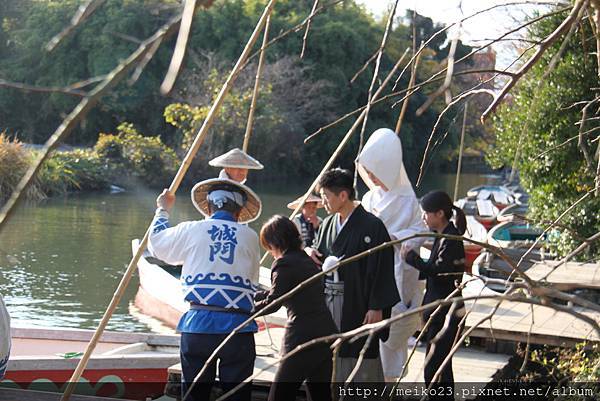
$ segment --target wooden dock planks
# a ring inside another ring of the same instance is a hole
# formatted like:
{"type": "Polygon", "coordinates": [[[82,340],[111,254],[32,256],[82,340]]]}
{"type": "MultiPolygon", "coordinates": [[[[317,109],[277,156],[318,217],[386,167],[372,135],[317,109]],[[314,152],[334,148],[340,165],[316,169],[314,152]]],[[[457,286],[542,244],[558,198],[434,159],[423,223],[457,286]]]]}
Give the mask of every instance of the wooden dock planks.
{"type": "MultiPolygon", "coordinates": [[[[600,341],[600,335],[594,330],[592,325],[566,312],[558,311],[545,306],[522,303],[503,301],[496,315],[483,323],[473,332],[471,336],[478,337],[493,338],[512,341],[523,342],[527,341],[528,334],[531,329],[530,342],[536,344],[542,344],[572,346],[579,342],[588,341],[596,343],[600,341]],[[533,315],[533,325],[530,323],[533,315]]],[[[467,318],[466,327],[471,327],[490,312],[491,308],[498,301],[490,300],[480,300],[476,303],[468,302],[467,309],[471,311],[467,318]]],[[[600,313],[577,307],[574,310],[600,322],[600,313]]]]}
{"type": "Polygon", "coordinates": [[[558,289],[584,288],[595,289],[600,289],[600,264],[596,263],[586,263],[568,262],[558,266],[558,262],[554,261],[547,261],[534,264],[526,273],[531,279],[536,281],[541,280],[551,283],[558,289]]]}
{"type": "MultiPolygon", "coordinates": [[[[502,354],[492,354],[472,349],[463,348],[458,351],[453,360],[453,364],[456,382],[477,383],[483,387],[493,379],[497,372],[505,367],[511,356],[502,354]]],[[[268,333],[261,331],[255,335],[257,358],[255,364],[255,373],[269,364],[278,360],[277,352],[271,347],[268,333]]],[[[408,386],[423,382],[423,370],[425,347],[418,347],[408,366],[408,373],[401,381],[408,386]]],[[[253,381],[254,385],[260,385],[269,386],[274,378],[277,366],[275,366],[262,373],[253,381]]],[[[283,327],[269,330],[274,344],[280,344],[284,331],[283,327]]],[[[177,364],[169,368],[170,377],[175,377],[175,380],[179,380],[181,373],[181,365],[177,364]]]]}

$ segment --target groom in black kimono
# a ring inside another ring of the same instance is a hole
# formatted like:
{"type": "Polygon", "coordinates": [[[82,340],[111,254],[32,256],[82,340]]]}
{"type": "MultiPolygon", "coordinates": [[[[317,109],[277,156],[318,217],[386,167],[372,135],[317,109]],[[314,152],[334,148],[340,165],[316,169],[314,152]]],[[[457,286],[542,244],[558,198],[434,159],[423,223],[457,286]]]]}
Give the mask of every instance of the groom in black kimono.
{"type": "MultiPolygon", "coordinates": [[[[337,274],[328,275],[325,284],[325,290],[328,306],[341,332],[352,330],[364,324],[375,323],[390,316],[391,309],[400,299],[394,276],[394,247],[389,247],[338,268],[337,274]]],[[[322,177],[317,187],[329,216],[322,223],[314,247],[304,249],[320,265],[328,255],[346,259],[390,240],[388,233],[382,221],[364,209],[355,199],[352,173],[348,170],[338,168],[327,171],[322,177]]],[[[383,382],[384,378],[379,355],[379,343],[378,338],[373,338],[366,352],[365,357],[355,378],[354,382],[383,382]]],[[[366,336],[352,343],[346,342],[341,346],[336,363],[336,382],[344,382],[352,370],[366,341],[366,336]]],[[[379,339],[387,340],[388,330],[380,332],[379,339]]]]}

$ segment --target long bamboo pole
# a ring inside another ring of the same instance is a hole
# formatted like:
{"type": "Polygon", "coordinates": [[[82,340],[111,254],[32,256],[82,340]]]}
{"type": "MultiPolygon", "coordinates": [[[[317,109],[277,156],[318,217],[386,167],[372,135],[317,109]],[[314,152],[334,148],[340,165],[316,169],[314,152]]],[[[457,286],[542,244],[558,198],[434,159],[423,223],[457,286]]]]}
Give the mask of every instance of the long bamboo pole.
{"type": "MultiPolygon", "coordinates": [[[[325,172],[330,169],[333,163],[345,147],[353,134],[365,117],[367,113],[367,108],[365,108],[358,117],[352,126],[344,137],[319,174],[310,186],[290,216],[290,219],[293,219],[303,207],[307,199],[317,186],[318,182],[325,172]]],[[[373,95],[370,101],[371,103],[378,99],[381,94],[404,60],[410,48],[407,48],[406,50],[396,63],[385,79],[377,90],[373,95]]],[[[261,259],[260,264],[264,263],[269,253],[265,253],[261,259]]]]}
{"type": "Polygon", "coordinates": [[[456,202],[458,194],[458,190],[461,171],[462,164],[462,160],[464,148],[464,142],[466,127],[466,122],[468,106],[468,100],[465,104],[461,133],[461,136],[459,152],[458,163],[456,177],[453,197],[453,201],[456,202]]]}
{"type": "Polygon", "coordinates": [[[413,61],[413,65],[411,71],[411,75],[407,89],[407,95],[404,100],[401,109],[397,122],[395,129],[395,133],[400,136],[400,132],[404,117],[408,106],[408,102],[411,94],[408,94],[409,89],[414,87],[415,82],[417,74],[417,70],[420,59],[422,53],[418,53],[413,61]]]}
{"type": "Polygon", "coordinates": [[[245,134],[243,144],[243,151],[246,152],[248,148],[253,126],[255,109],[260,85],[260,80],[262,72],[266,49],[268,42],[270,23],[270,15],[268,15],[264,30],[263,42],[261,47],[258,65],[255,78],[255,82],[253,92],[245,134]]]}
{"type": "MultiPolygon", "coordinates": [[[[237,62],[220,91],[211,108],[191,147],[185,157],[169,188],[169,193],[175,193],[205,137],[226,95],[231,88],[262,29],[275,4],[276,0],[270,0],[237,62]]],[[[149,227],[144,236],[136,253],[130,262],[124,275],[102,319],[71,378],[60,401],[68,401],[87,364],[92,353],[109,320],[121,299],[125,291],[140,258],[147,244],[151,227],[149,227]]]]}

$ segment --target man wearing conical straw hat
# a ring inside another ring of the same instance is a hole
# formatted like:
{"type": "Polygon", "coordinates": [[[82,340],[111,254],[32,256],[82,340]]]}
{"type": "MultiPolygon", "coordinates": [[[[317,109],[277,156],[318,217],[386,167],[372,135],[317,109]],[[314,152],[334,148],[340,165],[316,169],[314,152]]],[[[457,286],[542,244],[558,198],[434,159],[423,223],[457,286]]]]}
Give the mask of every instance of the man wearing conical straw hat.
{"type": "MultiPolygon", "coordinates": [[[[171,228],[169,220],[169,213],[175,202],[175,197],[166,190],[157,198],[157,208],[149,240],[149,249],[152,254],[168,263],[182,266],[181,279],[185,301],[190,304],[190,308],[182,317],[177,328],[181,336],[182,395],[186,393],[191,383],[211,354],[226,336],[249,317],[254,309],[254,294],[258,286],[259,272],[259,241],[256,232],[244,224],[254,220],[260,215],[262,206],[259,198],[249,187],[229,179],[214,178],[197,183],[191,191],[192,203],[206,219],[198,221],[183,222],[171,228]]],[[[219,353],[219,379],[225,392],[230,390],[253,373],[255,355],[254,334],[257,330],[257,324],[253,322],[235,335],[219,353]]],[[[191,400],[208,400],[216,373],[216,362],[193,388],[191,400]]],[[[234,395],[233,400],[250,400],[251,383],[234,395]]]]}
{"type": "MultiPolygon", "coordinates": [[[[322,220],[316,213],[318,208],[322,208],[323,206],[321,198],[311,193],[304,204],[300,213],[294,217],[293,221],[301,235],[303,248],[312,246],[318,232],[318,229],[322,220]]],[[[290,209],[295,210],[302,198],[301,197],[286,205],[290,209]]]]}
{"type": "Polygon", "coordinates": [[[219,178],[226,178],[244,184],[247,178],[248,170],[262,170],[264,167],[259,161],[252,157],[242,150],[238,148],[234,148],[226,153],[215,158],[209,161],[209,165],[215,167],[221,167],[222,169],[219,174],[219,178]]]}

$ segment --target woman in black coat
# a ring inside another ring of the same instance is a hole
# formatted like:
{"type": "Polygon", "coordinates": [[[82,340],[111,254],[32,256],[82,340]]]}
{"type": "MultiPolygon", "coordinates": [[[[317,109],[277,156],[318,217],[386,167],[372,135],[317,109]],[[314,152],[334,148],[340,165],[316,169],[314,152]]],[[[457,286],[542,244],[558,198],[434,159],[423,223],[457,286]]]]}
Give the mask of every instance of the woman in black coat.
{"type": "MultiPolygon", "coordinates": [[[[272,285],[270,291],[258,293],[255,297],[255,310],[265,309],[264,313],[272,313],[282,306],[287,308],[288,319],[281,352],[282,357],[302,344],[314,339],[336,333],[337,329],[325,302],[323,279],[315,282],[274,308],[269,308],[269,303],[286,294],[299,284],[314,275],[320,273],[320,269],[301,248],[302,240],[294,223],[286,217],[275,215],[260,230],[260,241],[263,247],[267,249],[275,259],[271,269],[271,277],[272,285]]],[[[287,401],[295,399],[296,392],[305,379],[312,400],[327,401],[331,400],[330,384],[332,369],[332,354],[328,344],[319,344],[294,355],[280,364],[269,393],[269,401],[282,400],[287,401]]]]}
{"type": "MultiPolygon", "coordinates": [[[[459,240],[454,240],[442,238],[435,238],[430,258],[424,262],[414,250],[402,249],[402,253],[407,263],[419,270],[421,279],[426,279],[426,290],[423,305],[446,298],[456,289],[462,278],[465,256],[463,242],[459,240]]],[[[435,309],[431,309],[424,313],[424,321],[432,320],[426,332],[427,345],[424,378],[427,385],[431,383],[435,374],[449,354],[454,343],[459,334],[459,325],[464,314],[464,304],[460,302],[453,309],[452,316],[448,316],[451,309],[449,305],[442,307],[438,313],[434,313],[435,309]],[[443,331],[446,318],[449,322],[448,327],[443,331]]],[[[466,219],[462,210],[454,206],[448,194],[442,191],[435,191],[429,193],[422,198],[423,220],[432,231],[443,234],[460,236],[466,231],[466,219]],[[456,227],[451,220],[453,215],[456,211],[456,227]]],[[[442,371],[438,381],[446,390],[453,389],[445,392],[447,397],[436,397],[454,399],[449,393],[453,393],[454,382],[451,359],[442,371]]],[[[458,291],[453,297],[460,297],[462,292],[458,291]]]]}

